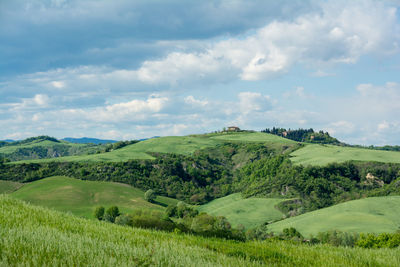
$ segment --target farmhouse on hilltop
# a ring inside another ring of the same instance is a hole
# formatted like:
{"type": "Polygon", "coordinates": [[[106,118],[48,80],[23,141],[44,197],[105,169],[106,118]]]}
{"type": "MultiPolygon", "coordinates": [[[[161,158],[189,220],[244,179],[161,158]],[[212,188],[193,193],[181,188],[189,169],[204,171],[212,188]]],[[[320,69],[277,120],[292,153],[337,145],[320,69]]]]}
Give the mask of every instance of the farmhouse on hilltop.
{"type": "Polygon", "coordinates": [[[240,128],[236,126],[230,126],[230,128],[229,126],[227,130],[230,131],[240,131],[240,128]]]}

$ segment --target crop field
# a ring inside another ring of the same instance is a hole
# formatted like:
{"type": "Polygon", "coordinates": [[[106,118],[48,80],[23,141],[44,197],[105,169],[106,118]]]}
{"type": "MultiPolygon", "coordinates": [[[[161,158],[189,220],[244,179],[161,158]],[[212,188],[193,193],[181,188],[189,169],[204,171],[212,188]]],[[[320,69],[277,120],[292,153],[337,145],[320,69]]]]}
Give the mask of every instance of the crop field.
{"type": "Polygon", "coordinates": [[[155,158],[148,153],[172,153],[176,154],[189,155],[198,150],[213,147],[224,142],[229,142],[233,141],[242,142],[256,142],[267,143],[275,146],[285,144],[289,145],[296,144],[296,142],[266,133],[246,132],[241,133],[212,134],[206,135],[182,136],[176,136],[162,137],[150,139],[109,152],[105,153],[97,154],[73,156],[35,160],[27,160],[16,162],[19,163],[32,163],[54,161],[74,161],[97,162],[107,161],[110,162],[115,162],[126,161],[132,159],[151,159],[155,158]]]}
{"type": "Polygon", "coordinates": [[[276,233],[280,232],[285,228],[294,227],[301,233],[306,236],[315,235],[319,232],[334,230],[347,231],[345,232],[371,233],[394,232],[398,230],[400,225],[400,196],[388,196],[386,197],[374,197],[350,201],[322,209],[310,212],[268,225],[268,229],[276,233]]]}
{"type": "Polygon", "coordinates": [[[120,226],[104,222],[75,217],[74,215],[33,206],[7,196],[0,195],[0,259],[0,265],[5,266],[15,265],[22,266],[80,266],[84,265],[93,266],[132,266],[136,265],[167,266],[341,266],[400,266],[400,249],[382,249],[340,248],[323,245],[309,245],[279,241],[255,242],[240,242],[181,234],[168,233],[120,226]]]}
{"type": "MultiPolygon", "coordinates": [[[[11,194],[12,197],[26,201],[36,205],[40,205],[61,211],[70,212],[78,216],[89,218],[93,218],[93,210],[98,206],[103,206],[106,208],[115,205],[119,207],[121,211],[127,213],[139,209],[146,209],[163,210],[163,206],[150,203],[144,200],[144,192],[129,185],[109,182],[87,181],[65,177],[51,177],[26,184],[20,189],[11,194]]],[[[165,206],[169,204],[178,202],[174,199],[158,196],[156,201],[165,206]]]]}
{"type": "Polygon", "coordinates": [[[10,181],[6,181],[0,180],[0,194],[6,194],[11,193],[19,189],[23,184],[21,183],[10,181]]]}
{"type": "Polygon", "coordinates": [[[251,198],[243,199],[239,193],[233,194],[214,200],[198,208],[200,212],[205,212],[212,215],[219,216],[225,216],[234,228],[241,224],[247,229],[256,227],[266,222],[269,222],[281,219],[284,214],[274,207],[285,199],[263,198],[251,198]]]}
{"type": "Polygon", "coordinates": [[[306,146],[295,151],[290,154],[292,156],[291,161],[296,164],[309,165],[324,165],[335,162],[343,162],[352,160],[357,161],[372,161],[392,163],[400,163],[400,152],[375,150],[361,148],[345,147],[331,145],[327,145],[307,144],[306,146]]]}

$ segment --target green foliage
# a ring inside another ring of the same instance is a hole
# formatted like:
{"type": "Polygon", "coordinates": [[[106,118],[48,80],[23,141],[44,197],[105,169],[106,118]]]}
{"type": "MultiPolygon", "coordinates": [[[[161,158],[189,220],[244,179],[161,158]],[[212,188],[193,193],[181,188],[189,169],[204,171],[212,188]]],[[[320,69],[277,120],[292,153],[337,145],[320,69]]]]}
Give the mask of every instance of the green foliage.
{"type": "Polygon", "coordinates": [[[299,231],[293,227],[289,227],[291,228],[284,228],[282,231],[283,235],[285,238],[294,239],[302,239],[303,237],[299,231]]]}
{"type": "Polygon", "coordinates": [[[338,246],[353,247],[359,239],[359,234],[355,233],[345,232],[335,230],[331,230],[331,231],[322,232],[318,233],[316,237],[315,238],[311,238],[312,241],[330,245],[334,246],[338,246]]]}
{"type": "Polygon", "coordinates": [[[103,220],[104,215],[105,211],[105,208],[102,206],[98,206],[100,207],[96,207],[96,209],[94,211],[94,217],[99,220],[103,220]]]}
{"type": "Polygon", "coordinates": [[[308,129],[303,129],[293,130],[289,129],[287,130],[284,128],[276,128],[274,127],[271,129],[268,128],[262,131],[262,132],[276,135],[289,139],[300,142],[318,143],[325,144],[341,144],[337,139],[330,136],[328,132],[321,131],[317,132],[315,132],[312,128],[308,129]]]}
{"type": "Polygon", "coordinates": [[[392,233],[370,234],[360,234],[360,236],[357,242],[356,241],[356,246],[364,248],[394,248],[399,246],[400,244],[400,232],[395,232],[397,233],[392,233]]]}
{"type": "Polygon", "coordinates": [[[157,196],[155,192],[153,191],[155,190],[150,189],[146,191],[144,195],[144,199],[149,202],[153,203],[155,200],[157,196]]]}
{"type": "Polygon", "coordinates": [[[116,218],[120,215],[119,208],[116,206],[112,206],[107,209],[104,215],[104,220],[114,223],[116,218]]]}
{"type": "Polygon", "coordinates": [[[257,227],[249,229],[246,232],[246,239],[249,240],[257,240],[262,241],[267,239],[273,237],[273,233],[270,233],[268,230],[267,224],[262,224],[257,227]]]}

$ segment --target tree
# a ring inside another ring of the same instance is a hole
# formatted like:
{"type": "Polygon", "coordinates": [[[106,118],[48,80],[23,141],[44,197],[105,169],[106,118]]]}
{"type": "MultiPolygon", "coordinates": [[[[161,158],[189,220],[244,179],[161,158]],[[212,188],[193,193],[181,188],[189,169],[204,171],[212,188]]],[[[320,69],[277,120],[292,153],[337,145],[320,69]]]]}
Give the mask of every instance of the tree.
{"type": "Polygon", "coordinates": [[[156,198],[157,197],[155,192],[153,191],[155,190],[150,189],[146,191],[144,195],[144,199],[149,202],[154,202],[156,198]]]}
{"type": "Polygon", "coordinates": [[[96,208],[94,212],[94,216],[99,220],[102,220],[104,216],[105,208],[102,206],[100,206],[96,208]]]}
{"type": "Polygon", "coordinates": [[[114,223],[117,216],[118,217],[120,215],[119,210],[117,206],[113,206],[109,208],[108,208],[103,219],[108,221],[114,223]]]}

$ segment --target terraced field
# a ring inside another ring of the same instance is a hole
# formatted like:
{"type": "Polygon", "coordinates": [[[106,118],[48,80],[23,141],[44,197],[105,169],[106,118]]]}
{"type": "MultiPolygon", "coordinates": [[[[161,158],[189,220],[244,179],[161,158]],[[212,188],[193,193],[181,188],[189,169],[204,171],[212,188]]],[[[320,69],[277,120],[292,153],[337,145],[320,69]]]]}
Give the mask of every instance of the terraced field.
{"type": "Polygon", "coordinates": [[[198,208],[200,212],[205,212],[212,215],[219,216],[225,216],[231,224],[235,227],[242,224],[246,229],[255,227],[267,222],[269,222],[281,219],[284,214],[274,207],[285,199],[263,198],[251,198],[243,199],[239,192],[225,197],[214,200],[198,208]]]}
{"type": "Polygon", "coordinates": [[[374,197],[346,202],[330,207],[314,211],[290,218],[268,225],[268,229],[276,233],[280,232],[285,228],[294,227],[301,233],[306,236],[315,235],[319,232],[333,230],[337,230],[349,232],[380,233],[387,232],[394,232],[398,230],[400,226],[400,196],[389,196],[387,197],[374,197]]]}
{"type": "Polygon", "coordinates": [[[61,211],[70,212],[78,216],[89,218],[93,218],[93,211],[97,206],[101,206],[109,207],[116,204],[122,211],[127,213],[139,209],[152,209],[162,211],[166,205],[178,202],[174,199],[159,196],[156,200],[160,205],[150,203],[144,200],[144,192],[140,190],[125,184],[106,182],[85,181],[66,177],[51,177],[26,184],[26,185],[11,194],[12,197],[30,202],[30,203],[55,209],[61,211]]]}

